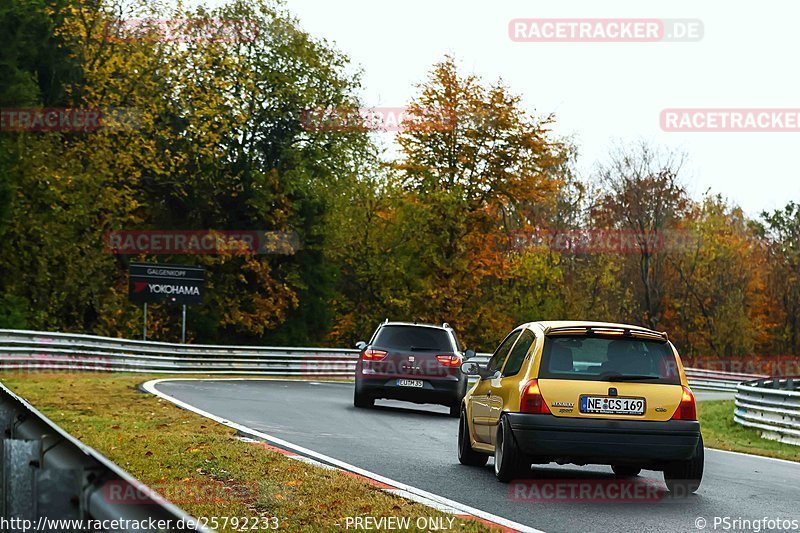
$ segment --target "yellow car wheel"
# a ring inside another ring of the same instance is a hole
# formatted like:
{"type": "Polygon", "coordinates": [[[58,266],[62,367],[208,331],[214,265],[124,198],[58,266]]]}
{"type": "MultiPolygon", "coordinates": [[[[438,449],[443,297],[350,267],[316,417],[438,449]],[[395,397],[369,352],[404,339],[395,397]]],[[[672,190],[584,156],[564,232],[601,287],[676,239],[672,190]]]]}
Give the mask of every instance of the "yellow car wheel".
{"type": "Polygon", "coordinates": [[[502,482],[508,482],[519,477],[529,471],[531,464],[527,462],[524,454],[520,451],[514,438],[511,429],[510,424],[506,416],[502,416],[498,426],[495,450],[495,474],[498,480],[502,482]]]}
{"type": "Polygon", "coordinates": [[[460,416],[458,443],[458,457],[461,464],[472,466],[484,466],[488,460],[488,456],[474,451],[471,445],[466,417],[466,411],[462,409],[460,416]]]}

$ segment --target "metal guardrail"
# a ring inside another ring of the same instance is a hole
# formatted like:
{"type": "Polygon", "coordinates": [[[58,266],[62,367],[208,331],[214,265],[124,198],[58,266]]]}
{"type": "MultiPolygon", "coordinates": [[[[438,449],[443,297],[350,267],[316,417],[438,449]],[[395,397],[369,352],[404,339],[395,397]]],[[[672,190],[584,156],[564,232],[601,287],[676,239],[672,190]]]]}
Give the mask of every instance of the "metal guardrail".
{"type": "Polygon", "coordinates": [[[734,421],[744,426],[759,430],[763,438],[800,446],[800,377],[788,378],[764,378],[743,383],[738,386],[735,401],[734,421]]]}
{"type": "MultiPolygon", "coordinates": [[[[257,375],[323,377],[352,377],[359,350],[351,349],[194,345],[132,340],[86,335],[16,330],[0,330],[0,369],[21,370],[57,370],[185,374],[191,373],[235,375],[257,375]]],[[[686,368],[687,379],[694,388],[734,392],[739,383],[762,377],[757,375],[728,373],[711,370],[686,368]]],[[[479,353],[474,360],[484,365],[491,354],[479,353]]]]}
{"type": "Polygon", "coordinates": [[[687,378],[691,387],[700,389],[729,392],[735,392],[739,384],[743,382],[766,377],[762,375],[741,373],[720,372],[720,371],[695,368],[684,368],[687,378]]]}
{"type": "Polygon", "coordinates": [[[3,433],[0,443],[0,516],[7,521],[17,520],[0,526],[0,530],[21,531],[86,530],[86,524],[101,525],[103,530],[129,531],[208,531],[180,509],[164,500],[102,455],[74,438],[21,398],[0,384],[0,429],[3,433]],[[123,498],[114,498],[114,494],[135,494],[135,503],[123,498]]]}
{"type": "Polygon", "coordinates": [[[348,349],[191,345],[120,339],[87,335],[11,330],[0,330],[0,369],[73,370],[78,371],[159,373],[180,374],[184,373],[328,376],[352,376],[359,350],[348,349]]]}

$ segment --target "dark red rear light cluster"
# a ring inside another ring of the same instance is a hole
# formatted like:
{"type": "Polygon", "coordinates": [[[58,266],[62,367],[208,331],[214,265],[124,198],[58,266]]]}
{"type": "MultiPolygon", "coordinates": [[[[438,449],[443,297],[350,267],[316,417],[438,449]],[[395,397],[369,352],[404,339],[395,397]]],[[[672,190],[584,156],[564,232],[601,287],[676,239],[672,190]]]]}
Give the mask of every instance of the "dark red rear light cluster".
{"type": "Polygon", "coordinates": [[[539,387],[538,380],[534,379],[525,384],[522,392],[520,404],[520,412],[534,414],[552,414],[544,400],[539,387]]]}
{"type": "Polygon", "coordinates": [[[688,387],[682,386],[682,396],[680,404],[673,415],[671,420],[685,420],[696,421],[697,417],[696,402],[693,394],[688,387]]]}
{"type": "Polygon", "coordinates": [[[449,367],[460,367],[462,363],[461,357],[457,355],[437,355],[436,359],[442,366],[449,367]]]}
{"type": "Polygon", "coordinates": [[[383,359],[388,355],[387,351],[371,349],[366,349],[362,354],[362,359],[366,361],[379,361],[383,359]]]}

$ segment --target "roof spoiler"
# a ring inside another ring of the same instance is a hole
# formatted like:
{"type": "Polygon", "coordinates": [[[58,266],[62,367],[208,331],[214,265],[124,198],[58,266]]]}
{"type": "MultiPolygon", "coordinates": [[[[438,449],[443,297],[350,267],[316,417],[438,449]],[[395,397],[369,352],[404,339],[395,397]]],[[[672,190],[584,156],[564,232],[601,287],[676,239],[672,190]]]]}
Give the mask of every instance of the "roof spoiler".
{"type": "Polygon", "coordinates": [[[620,335],[624,337],[647,338],[666,342],[669,340],[667,332],[659,332],[645,328],[616,326],[561,326],[559,327],[547,327],[543,330],[545,335],[557,335],[582,334],[588,336],[599,336],[606,335],[615,336],[620,335]]]}

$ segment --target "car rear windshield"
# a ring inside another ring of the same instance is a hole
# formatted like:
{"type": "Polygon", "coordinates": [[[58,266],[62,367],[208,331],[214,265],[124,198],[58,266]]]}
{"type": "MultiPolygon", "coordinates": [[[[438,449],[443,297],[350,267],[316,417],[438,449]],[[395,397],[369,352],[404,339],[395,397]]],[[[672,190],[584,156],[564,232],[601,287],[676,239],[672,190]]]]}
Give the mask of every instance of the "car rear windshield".
{"type": "Polygon", "coordinates": [[[580,335],[570,336],[546,336],[539,376],[541,378],[583,380],[596,381],[637,381],[647,383],[681,384],[674,353],[669,342],[631,338],[587,336],[580,335]]]}
{"type": "Polygon", "coordinates": [[[397,350],[412,351],[433,351],[452,352],[453,349],[448,332],[445,330],[431,327],[415,326],[390,325],[380,328],[372,344],[378,347],[397,350]]]}

